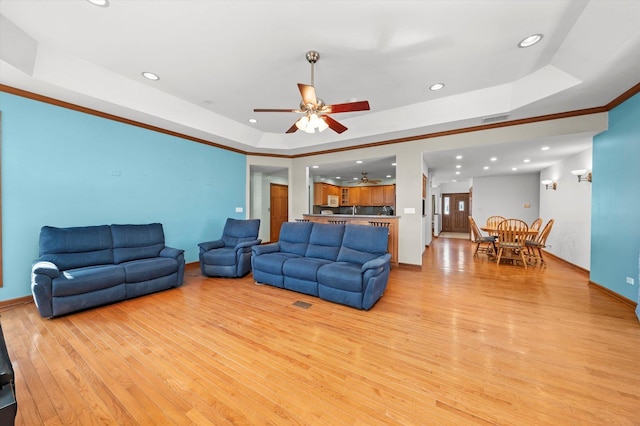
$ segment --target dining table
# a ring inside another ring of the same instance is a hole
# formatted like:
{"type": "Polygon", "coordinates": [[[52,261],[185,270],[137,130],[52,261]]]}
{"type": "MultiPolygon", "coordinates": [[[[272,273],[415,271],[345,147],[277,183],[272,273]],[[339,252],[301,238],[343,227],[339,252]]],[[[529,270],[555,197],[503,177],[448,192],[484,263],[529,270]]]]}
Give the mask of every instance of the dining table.
{"type": "MultiPolygon", "coordinates": [[[[526,240],[530,240],[535,239],[539,231],[535,229],[529,229],[527,230],[523,230],[518,232],[524,235],[526,240]]],[[[488,235],[498,237],[499,233],[497,226],[493,227],[485,225],[486,226],[480,227],[481,230],[488,233],[488,235]]],[[[503,259],[512,261],[519,260],[520,256],[517,256],[516,253],[511,253],[511,255],[505,255],[503,259]]],[[[497,253],[496,253],[491,250],[487,252],[489,259],[495,261],[497,257],[497,253]]]]}

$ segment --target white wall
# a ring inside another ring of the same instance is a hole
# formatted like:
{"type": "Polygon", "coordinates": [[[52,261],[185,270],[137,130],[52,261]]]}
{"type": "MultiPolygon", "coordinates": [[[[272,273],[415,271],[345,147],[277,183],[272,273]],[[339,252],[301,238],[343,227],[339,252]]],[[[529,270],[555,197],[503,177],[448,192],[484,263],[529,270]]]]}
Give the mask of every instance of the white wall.
{"type": "Polygon", "coordinates": [[[552,230],[548,238],[546,251],[584,269],[589,270],[591,247],[590,243],[591,223],[591,192],[592,184],[587,182],[578,182],[577,177],[571,174],[571,170],[578,169],[586,169],[591,170],[592,162],[592,150],[589,149],[541,171],[540,176],[541,180],[550,179],[557,182],[557,190],[546,190],[541,184],[540,205],[540,215],[543,219],[543,227],[550,218],[555,220],[552,230]]]}
{"type": "MultiPolygon", "coordinates": [[[[300,157],[291,159],[283,158],[248,156],[246,165],[261,164],[269,161],[282,160],[281,164],[291,164],[289,179],[289,217],[298,217],[307,212],[307,186],[306,168],[316,164],[332,163],[396,155],[396,213],[399,217],[399,262],[405,264],[422,265],[423,241],[421,206],[421,189],[423,165],[423,152],[525,141],[560,135],[604,131],[607,127],[607,113],[598,113],[589,115],[496,128],[472,132],[430,137],[419,140],[374,146],[366,148],[300,157]]],[[[380,135],[381,139],[389,139],[388,135],[380,135]]],[[[476,199],[474,186],[474,205],[476,199]]]]}
{"type": "Polygon", "coordinates": [[[503,176],[483,177],[477,177],[473,179],[473,192],[472,215],[480,227],[485,223],[487,218],[494,215],[524,220],[529,225],[540,216],[540,180],[539,173],[534,174],[516,175],[507,178],[503,176]]]}

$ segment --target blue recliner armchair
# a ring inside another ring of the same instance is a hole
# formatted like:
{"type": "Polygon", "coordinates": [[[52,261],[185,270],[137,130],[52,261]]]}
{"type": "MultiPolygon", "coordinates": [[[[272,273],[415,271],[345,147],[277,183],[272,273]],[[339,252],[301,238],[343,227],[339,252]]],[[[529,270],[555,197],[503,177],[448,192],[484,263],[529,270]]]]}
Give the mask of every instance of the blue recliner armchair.
{"type": "Polygon", "coordinates": [[[203,275],[214,277],[241,277],[247,275],[251,269],[252,246],[259,245],[261,241],[258,237],[260,223],[259,219],[240,220],[236,219],[228,218],[225,225],[222,236],[219,240],[204,242],[199,244],[200,252],[199,256],[201,271],[203,275]]]}

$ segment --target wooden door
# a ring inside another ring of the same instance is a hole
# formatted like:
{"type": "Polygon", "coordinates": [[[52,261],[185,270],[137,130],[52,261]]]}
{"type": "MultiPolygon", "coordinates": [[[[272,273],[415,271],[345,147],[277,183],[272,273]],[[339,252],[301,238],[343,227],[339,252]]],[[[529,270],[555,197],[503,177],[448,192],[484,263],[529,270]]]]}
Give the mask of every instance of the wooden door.
{"type": "Polygon", "coordinates": [[[283,223],[288,221],[288,185],[270,184],[270,242],[278,241],[279,237],[280,229],[283,223]]]}
{"type": "Polygon", "coordinates": [[[469,193],[453,193],[451,194],[442,194],[442,232],[469,232],[469,224],[468,220],[469,212],[469,193]]]}

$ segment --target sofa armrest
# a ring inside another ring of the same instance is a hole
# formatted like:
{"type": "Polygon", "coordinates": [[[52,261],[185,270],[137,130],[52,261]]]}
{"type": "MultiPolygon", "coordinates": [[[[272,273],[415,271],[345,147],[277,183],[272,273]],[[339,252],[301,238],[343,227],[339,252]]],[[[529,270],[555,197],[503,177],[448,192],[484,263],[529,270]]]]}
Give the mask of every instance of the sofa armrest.
{"type": "Polygon", "coordinates": [[[390,254],[386,254],[384,255],[379,257],[371,260],[363,264],[361,268],[361,272],[365,272],[368,269],[373,269],[377,268],[382,267],[389,264],[390,262],[391,256],[390,254]]]}
{"type": "Polygon", "coordinates": [[[256,245],[252,246],[253,255],[259,256],[259,255],[271,253],[278,252],[280,251],[280,247],[278,243],[273,243],[269,244],[261,245],[256,245]]]}
{"type": "Polygon", "coordinates": [[[200,252],[206,252],[213,249],[225,247],[225,243],[221,240],[213,240],[215,241],[210,241],[197,244],[200,248],[200,252]]]}
{"type": "Polygon", "coordinates": [[[255,240],[242,242],[238,244],[235,246],[235,250],[241,249],[242,251],[247,252],[251,252],[251,247],[258,245],[261,243],[261,239],[257,239],[255,240]]]}
{"type": "Polygon", "coordinates": [[[47,261],[35,261],[32,265],[32,274],[40,274],[45,275],[51,278],[57,278],[60,274],[58,267],[54,263],[47,261]]]}
{"type": "Polygon", "coordinates": [[[184,253],[184,250],[170,247],[165,247],[160,251],[159,256],[162,257],[172,258],[177,259],[180,255],[184,253]]]}

